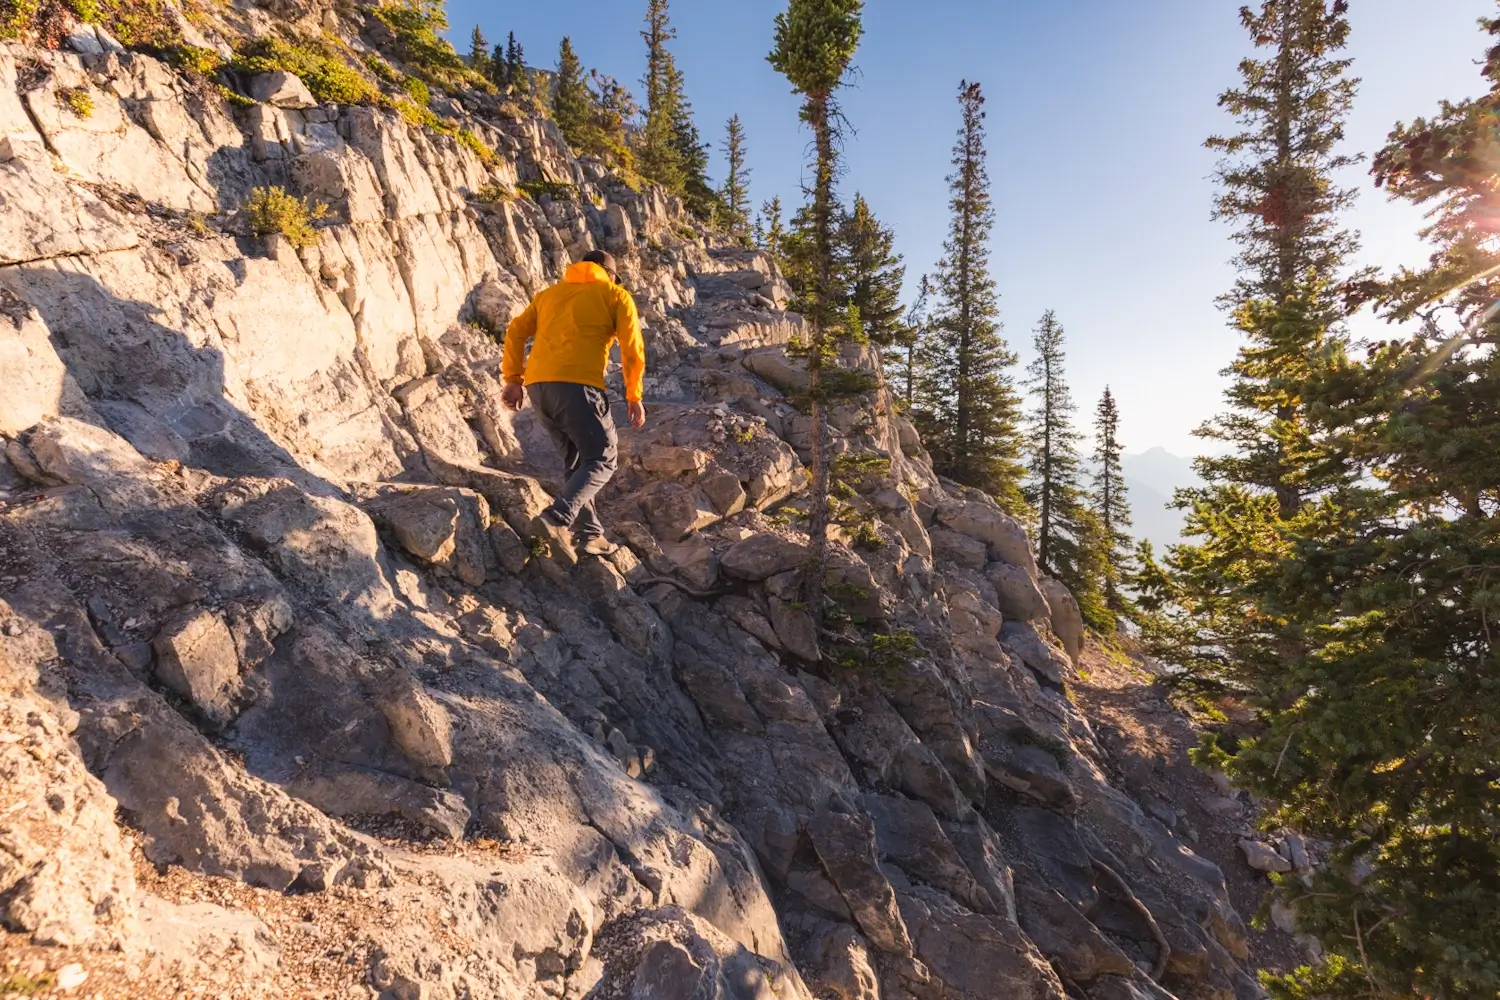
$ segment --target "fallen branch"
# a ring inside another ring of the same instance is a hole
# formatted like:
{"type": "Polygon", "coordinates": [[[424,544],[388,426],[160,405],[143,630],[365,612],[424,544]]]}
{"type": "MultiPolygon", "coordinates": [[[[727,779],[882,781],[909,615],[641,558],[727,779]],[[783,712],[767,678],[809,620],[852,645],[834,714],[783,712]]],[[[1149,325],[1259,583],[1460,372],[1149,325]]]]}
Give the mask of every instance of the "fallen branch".
{"type": "Polygon", "coordinates": [[[1142,917],[1154,939],[1158,949],[1158,959],[1150,974],[1152,981],[1159,983],[1165,974],[1171,954],[1171,948],[1153,915],[1120,875],[1109,866],[1091,857],[1092,866],[1109,880],[1115,889],[1123,896],[1128,904],[1142,917]]]}

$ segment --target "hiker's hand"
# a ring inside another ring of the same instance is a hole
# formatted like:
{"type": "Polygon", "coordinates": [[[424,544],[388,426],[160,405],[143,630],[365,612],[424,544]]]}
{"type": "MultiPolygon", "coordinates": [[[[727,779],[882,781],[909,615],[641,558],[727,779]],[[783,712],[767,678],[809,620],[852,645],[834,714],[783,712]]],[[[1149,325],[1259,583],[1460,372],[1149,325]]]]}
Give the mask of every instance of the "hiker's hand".
{"type": "Polygon", "coordinates": [[[632,426],[636,428],[641,428],[644,424],[646,420],[646,413],[644,405],[641,401],[632,401],[628,403],[628,419],[632,426]]]}
{"type": "Polygon", "coordinates": [[[507,383],[504,388],[501,397],[504,406],[512,412],[518,411],[523,407],[525,394],[524,387],[521,383],[507,383]]]}

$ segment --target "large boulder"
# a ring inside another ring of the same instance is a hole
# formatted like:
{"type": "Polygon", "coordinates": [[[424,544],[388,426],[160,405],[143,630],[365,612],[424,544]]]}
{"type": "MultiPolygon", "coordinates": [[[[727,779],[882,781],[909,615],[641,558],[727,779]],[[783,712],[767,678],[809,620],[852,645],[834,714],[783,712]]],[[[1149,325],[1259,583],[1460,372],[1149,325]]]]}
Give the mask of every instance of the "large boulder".
{"type": "Polygon", "coordinates": [[[800,568],[807,562],[811,554],[808,545],[768,532],[753,535],[733,545],[721,558],[722,569],[730,575],[747,581],[761,581],[784,572],[800,568]]]}
{"type": "Polygon", "coordinates": [[[1047,604],[1052,632],[1062,643],[1070,658],[1076,665],[1082,652],[1084,641],[1084,624],[1078,603],[1067,587],[1058,580],[1049,577],[1042,580],[1041,591],[1047,604]]]}
{"type": "Polygon", "coordinates": [[[1033,576],[1022,567],[1004,562],[990,563],[985,572],[986,577],[994,588],[998,599],[998,608],[1008,619],[1025,622],[1046,619],[1050,610],[1046,599],[1033,576]]]}
{"type": "Polygon", "coordinates": [[[986,543],[994,559],[1025,569],[1029,573],[1035,573],[1036,563],[1025,529],[1016,519],[994,507],[979,502],[948,499],[938,505],[936,515],[938,522],[951,530],[986,543]]]}

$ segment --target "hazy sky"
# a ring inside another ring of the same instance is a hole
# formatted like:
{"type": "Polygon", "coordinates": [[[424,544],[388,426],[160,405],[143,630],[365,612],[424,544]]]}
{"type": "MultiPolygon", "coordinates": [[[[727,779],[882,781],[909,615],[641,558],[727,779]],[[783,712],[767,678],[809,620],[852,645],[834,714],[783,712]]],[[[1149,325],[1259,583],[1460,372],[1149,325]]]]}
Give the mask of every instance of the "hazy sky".
{"type": "MultiPolygon", "coordinates": [[[[1233,128],[1216,104],[1250,47],[1231,0],[868,0],[857,77],[842,99],[850,126],[843,192],[862,191],[880,218],[893,227],[909,268],[909,286],[938,259],[948,223],[945,178],[958,122],[956,94],[960,78],[978,80],[988,96],[989,164],[998,219],[992,261],[1008,339],[1029,360],[1032,329],[1045,309],[1054,307],[1068,332],[1070,380],[1084,420],[1107,383],[1120,399],[1123,438],[1131,451],[1158,445],[1191,455],[1203,447],[1190,432],[1220,407],[1222,370],[1238,344],[1213,300],[1231,285],[1229,229],[1210,220],[1214,158],[1201,144],[1208,135],[1233,128]]],[[[765,61],[780,0],[678,0],[672,5],[677,55],[701,129],[714,140],[718,180],[723,123],[734,112],[745,120],[756,203],[779,193],[788,206],[798,203],[808,137],[799,127],[796,99],[765,61]]],[[[1395,122],[1432,112],[1441,98],[1459,99],[1482,91],[1477,63],[1485,47],[1476,19],[1497,9],[1494,0],[1353,0],[1351,55],[1363,84],[1348,131],[1351,150],[1376,151],[1395,122]]],[[[503,4],[450,0],[451,37],[462,52],[477,21],[493,44],[514,29],[533,66],[553,66],[560,37],[570,34],[583,62],[638,87],[645,57],[638,31],[646,0],[574,0],[568,3],[503,4]]],[[[1365,262],[1388,266],[1424,260],[1416,211],[1386,201],[1361,167],[1346,179],[1363,193],[1352,223],[1364,233],[1365,262]]]]}

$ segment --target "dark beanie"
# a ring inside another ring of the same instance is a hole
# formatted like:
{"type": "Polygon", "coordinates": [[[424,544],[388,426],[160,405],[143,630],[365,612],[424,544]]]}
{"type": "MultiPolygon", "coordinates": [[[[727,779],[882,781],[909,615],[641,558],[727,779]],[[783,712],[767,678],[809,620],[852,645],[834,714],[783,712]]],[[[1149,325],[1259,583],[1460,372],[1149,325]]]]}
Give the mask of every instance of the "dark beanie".
{"type": "Polygon", "coordinates": [[[583,255],[582,262],[593,263],[603,267],[612,274],[618,273],[615,260],[611,254],[601,250],[593,250],[583,255]]]}

